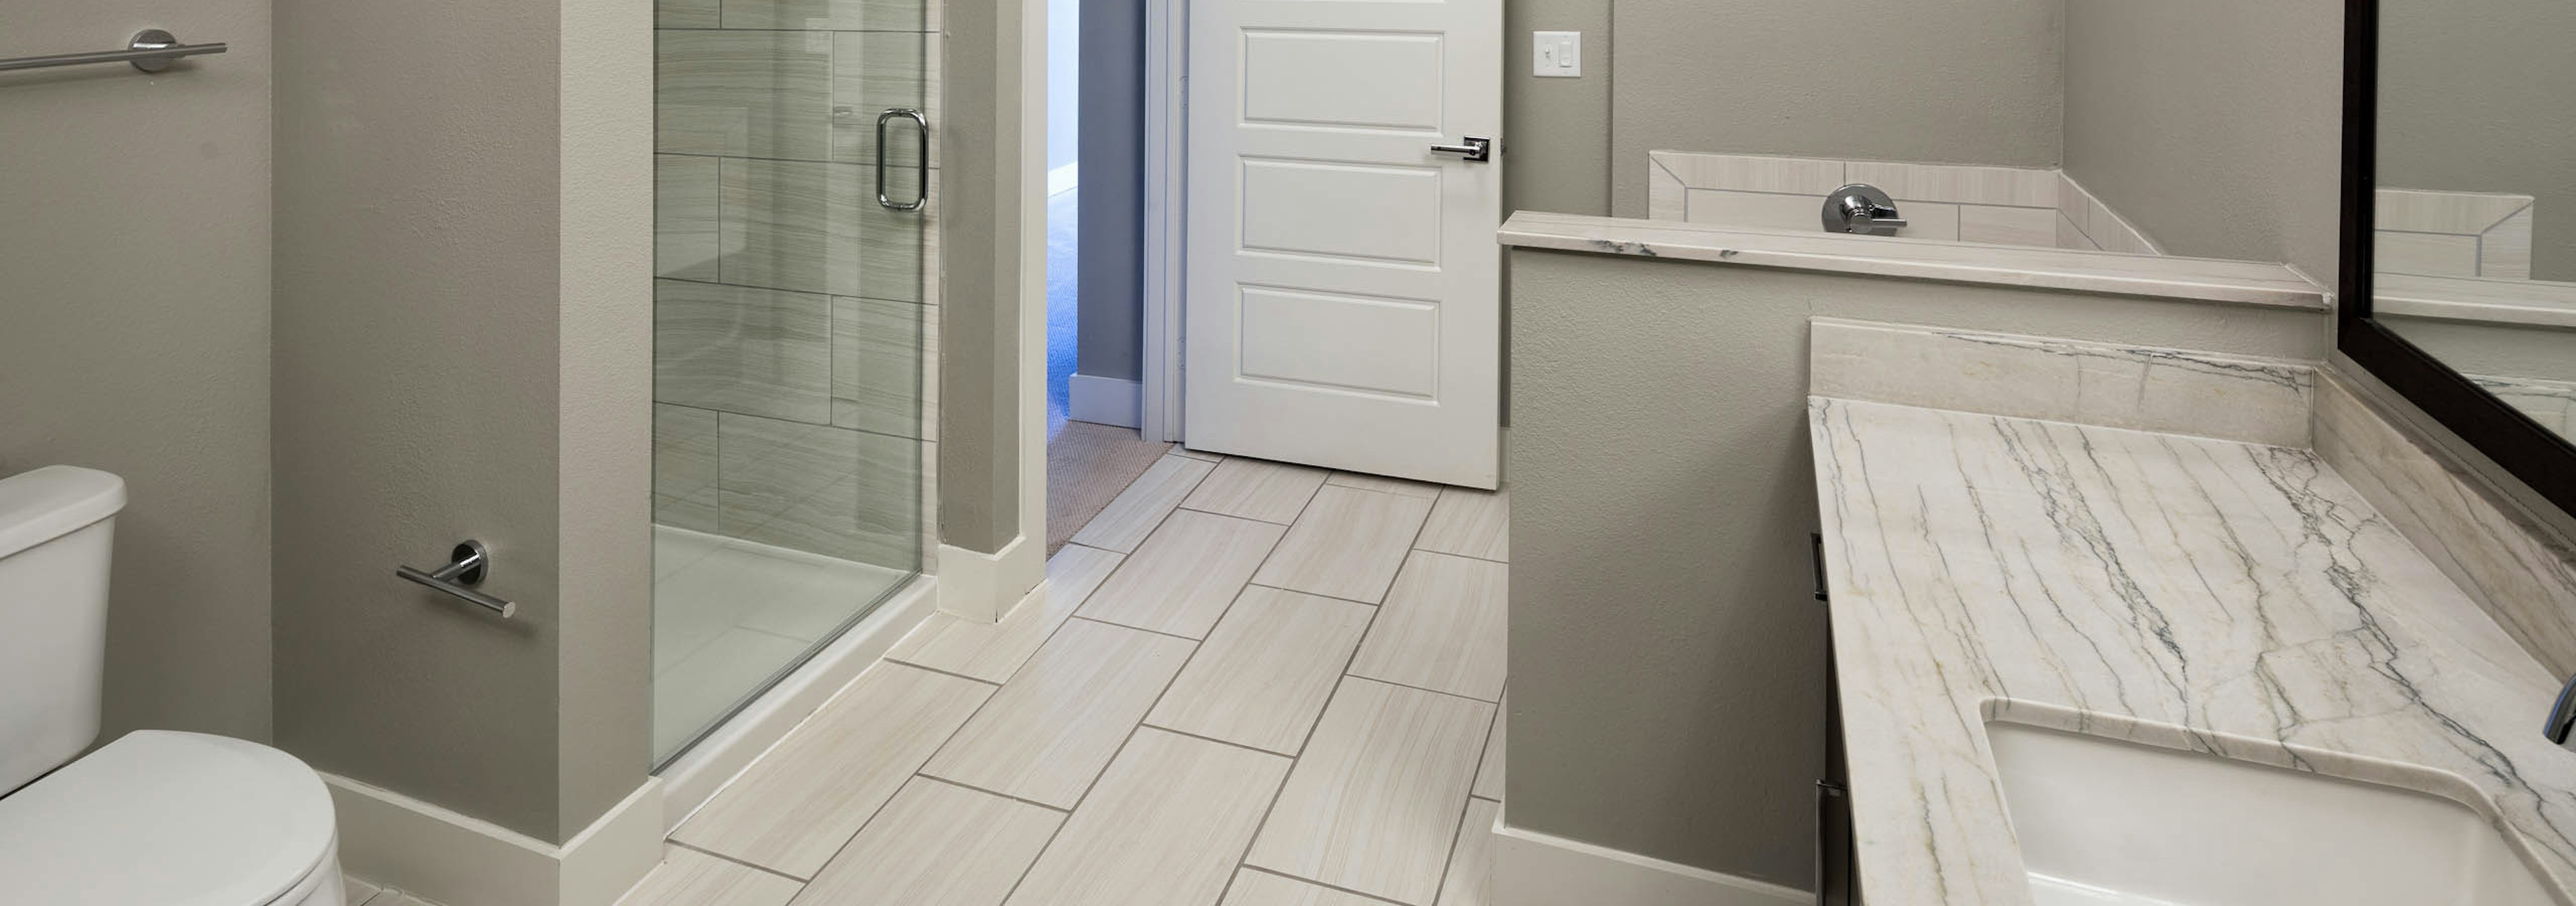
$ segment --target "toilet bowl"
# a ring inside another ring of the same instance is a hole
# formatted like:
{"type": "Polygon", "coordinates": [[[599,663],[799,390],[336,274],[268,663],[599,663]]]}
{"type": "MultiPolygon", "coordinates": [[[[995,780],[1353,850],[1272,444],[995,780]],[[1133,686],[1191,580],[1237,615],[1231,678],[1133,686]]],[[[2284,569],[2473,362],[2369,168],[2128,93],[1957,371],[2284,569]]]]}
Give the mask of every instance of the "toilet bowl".
{"type": "Polygon", "coordinates": [[[98,734],[109,552],[113,519],[125,501],[123,481],[106,472],[56,465],[0,480],[0,792],[0,901],[16,906],[346,906],[338,867],[333,806],[319,775],[285,751],[230,737],[161,730],[137,730],[75,759],[98,734]]]}
{"type": "Polygon", "coordinates": [[[169,906],[344,906],[338,871],[332,803],[317,774],[283,751],[228,737],[168,731],[137,730],[0,799],[0,901],[47,906],[154,904],[169,906]]]}

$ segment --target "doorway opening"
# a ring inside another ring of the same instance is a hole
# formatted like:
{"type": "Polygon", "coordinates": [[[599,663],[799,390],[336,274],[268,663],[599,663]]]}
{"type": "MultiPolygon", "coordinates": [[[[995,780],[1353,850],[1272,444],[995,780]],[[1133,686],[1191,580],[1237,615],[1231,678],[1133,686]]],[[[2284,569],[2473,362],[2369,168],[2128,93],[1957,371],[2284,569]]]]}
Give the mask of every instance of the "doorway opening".
{"type": "MultiPolygon", "coordinates": [[[[1132,371],[1133,339],[1134,292],[1093,265],[1132,255],[1137,217],[1132,155],[1105,155],[1097,180],[1084,180],[1081,167],[1084,146],[1098,147],[1105,134],[1085,135],[1086,130],[1133,131],[1132,121],[1085,122],[1083,86],[1101,90],[1135,82],[1132,74],[1100,67],[1133,67],[1138,61],[1114,53],[1085,56],[1085,30],[1106,33],[1102,22],[1085,23],[1081,0],[1047,0],[1047,395],[1047,551],[1051,556],[1125,488],[1171,450],[1171,444],[1148,440],[1136,430],[1136,381],[1120,374],[1132,371]],[[1086,240],[1096,245],[1085,263],[1086,240]]],[[[1088,12],[1095,17],[1133,14],[1106,3],[1088,12]]]]}

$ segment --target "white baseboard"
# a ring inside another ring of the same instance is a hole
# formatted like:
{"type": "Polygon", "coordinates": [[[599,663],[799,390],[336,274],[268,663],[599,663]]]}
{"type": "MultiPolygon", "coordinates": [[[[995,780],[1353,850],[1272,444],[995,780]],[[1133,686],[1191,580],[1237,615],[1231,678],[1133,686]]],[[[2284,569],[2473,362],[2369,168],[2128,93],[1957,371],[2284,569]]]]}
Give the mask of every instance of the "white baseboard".
{"type": "Polygon", "coordinates": [[[928,618],[937,607],[941,584],[935,576],[921,576],[778,683],[658,774],[664,782],[660,830],[665,833],[674,829],[763,754],[885,654],[897,642],[928,618]]]}
{"type": "Polygon", "coordinates": [[[938,609],[963,619],[995,623],[1045,578],[1044,547],[1023,534],[1004,546],[1002,550],[989,554],[944,544],[939,547],[938,574],[941,582],[938,609]]]}
{"type": "Polygon", "coordinates": [[[1139,381],[1094,376],[1075,373],[1069,377],[1068,396],[1068,417],[1074,420],[1134,428],[1141,426],[1142,387],[1139,381]]]}
{"type": "Polygon", "coordinates": [[[662,859],[662,780],[652,777],[571,840],[560,846],[382,788],[326,773],[323,778],[335,805],[342,871],[436,902],[490,906],[610,906],[662,859]]]}
{"type": "Polygon", "coordinates": [[[1493,829],[1491,898],[1495,906],[1556,906],[1579,903],[1589,906],[1807,906],[1815,901],[1811,893],[1774,884],[1737,877],[1510,826],[1498,812],[1493,829]]]}
{"type": "Polygon", "coordinates": [[[1079,161],[1051,169],[1047,173],[1047,195],[1052,196],[1077,187],[1078,183],[1079,161]]]}

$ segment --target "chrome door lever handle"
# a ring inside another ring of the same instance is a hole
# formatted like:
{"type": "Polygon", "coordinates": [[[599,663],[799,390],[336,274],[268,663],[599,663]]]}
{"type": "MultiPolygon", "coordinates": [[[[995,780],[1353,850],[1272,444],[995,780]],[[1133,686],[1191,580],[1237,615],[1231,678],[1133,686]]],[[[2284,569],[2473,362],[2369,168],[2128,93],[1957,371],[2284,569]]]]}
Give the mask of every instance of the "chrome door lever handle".
{"type": "Polygon", "coordinates": [[[493,611],[505,619],[515,616],[515,603],[495,597],[475,589],[489,574],[490,552],[478,541],[469,539],[456,545],[451,554],[451,562],[433,571],[423,571],[407,565],[398,565],[395,573],[399,577],[493,611]]]}
{"type": "Polygon", "coordinates": [[[1490,162],[1492,142],[1489,138],[1469,136],[1463,138],[1461,144],[1454,145],[1436,144],[1429,147],[1432,152],[1438,154],[1454,154],[1469,162],[1490,162]]]}

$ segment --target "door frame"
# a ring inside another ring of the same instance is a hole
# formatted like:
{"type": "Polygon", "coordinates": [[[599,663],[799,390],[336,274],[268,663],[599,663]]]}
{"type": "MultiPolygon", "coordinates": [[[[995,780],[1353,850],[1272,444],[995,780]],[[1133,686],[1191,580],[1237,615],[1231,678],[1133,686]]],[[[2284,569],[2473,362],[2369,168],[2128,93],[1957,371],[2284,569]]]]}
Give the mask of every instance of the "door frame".
{"type": "Polygon", "coordinates": [[[1143,256],[1140,357],[1140,432],[1147,441],[1181,442],[1185,435],[1183,396],[1186,239],[1188,0],[1145,0],[1145,78],[1143,158],[1143,256]]]}

